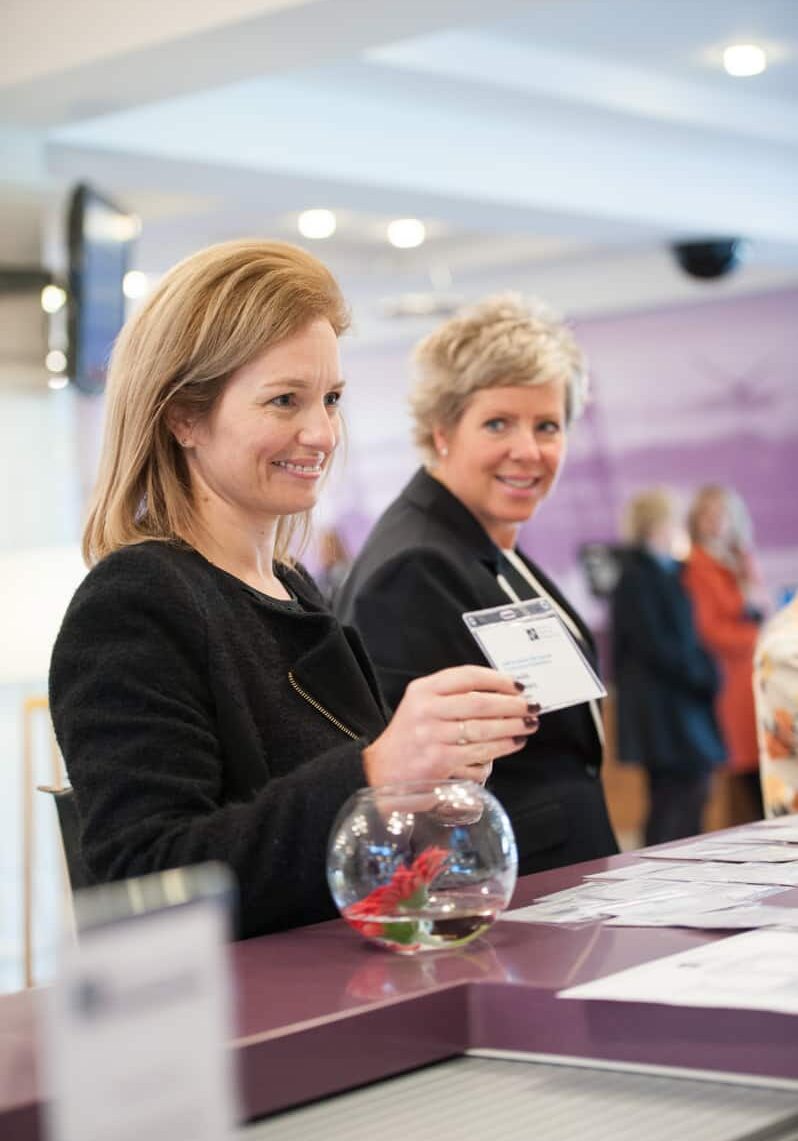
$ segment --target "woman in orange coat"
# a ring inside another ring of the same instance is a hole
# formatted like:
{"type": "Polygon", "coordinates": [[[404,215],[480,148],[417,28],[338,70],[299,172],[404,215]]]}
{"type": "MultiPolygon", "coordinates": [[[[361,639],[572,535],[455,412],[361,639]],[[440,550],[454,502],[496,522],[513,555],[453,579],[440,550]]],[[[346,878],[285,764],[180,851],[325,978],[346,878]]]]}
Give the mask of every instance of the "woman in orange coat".
{"type": "Polygon", "coordinates": [[[759,786],[757,741],[752,679],[754,650],[762,617],[761,588],[750,551],[746,547],[744,506],[734,494],[721,486],[711,485],[699,489],[687,518],[692,545],[683,581],[692,598],[697,628],[702,641],[714,655],[721,671],[722,682],[717,701],[717,714],[727,749],[729,767],[745,786],[758,816],[762,814],[761,792],[759,786]]]}

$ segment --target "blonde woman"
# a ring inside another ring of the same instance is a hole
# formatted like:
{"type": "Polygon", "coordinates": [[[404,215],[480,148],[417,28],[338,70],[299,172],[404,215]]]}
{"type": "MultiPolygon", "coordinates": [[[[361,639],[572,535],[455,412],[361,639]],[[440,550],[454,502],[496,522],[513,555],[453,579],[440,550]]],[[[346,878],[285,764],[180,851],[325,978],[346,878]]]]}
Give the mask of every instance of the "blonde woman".
{"type": "Polygon", "coordinates": [[[617,748],[620,761],[640,763],[646,770],[649,789],[649,804],[644,843],[652,845],[700,833],[712,768],[725,759],[725,751],[712,706],[720,679],[712,658],[698,640],[689,598],[682,583],[683,566],[671,555],[678,524],[676,506],[668,490],[657,488],[640,492],[627,505],[624,529],[629,546],[622,559],[622,572],[612,598],[612,624],[614,671],[617,696],[617,748]]]}
{"type": "MultiPolygon", "coordinates": [[[[484,660],[461,618],[464,612],[537,596],[548,597],[595,666],[595,650],[591,633],[551,581],[516,546],[518,531],[554,489],[565,454],[569,428],[584,404],[587,382],[584,359],[569,329],[545,309],[528,305],[514,294],[490,298],[446,323],[421,342],[416,352],[418,377],[410,395],[416,441],[425,463],[377,523],[337,599],[337,613],[362,633],[389,704],[397,708],[412,682],[427,671],[484,660]]],[[[602,733],[600,711],[594,703],[548,713],[514,765],[497,762],[490,785],[510,814],[519,848],[519,871],[525,873],[608,855],[617,850],[601,787],[602,733]]]]}
{"type": "Polygon", "coordinates": [[[240,935],[250,935],[323,919],[335,913],[324,878],[328,830],[344,800],[359,787],[407,778],[488,778],[493,757],[519,751],[537,725],[514,681],[485,668],[451,670],[418,681],[388,721],[371,667],[358,637],[342,629],[289,551],[289,539],[304,527],[339,440],[342,382],[337,339],[347,326],[347,309],[331,273],[308,253],[281,243],[250,241],[213,246],[174,267],[128,324],[115,347],[109,373],[107,424],[98,484],[83,539],[90,571],[69,607],[53,653],[50,682],[52,716],[75,792],[82,828],[82,856],[92,878],[105,881],[215,858],[232,866],[240,885],[240,935]]]}

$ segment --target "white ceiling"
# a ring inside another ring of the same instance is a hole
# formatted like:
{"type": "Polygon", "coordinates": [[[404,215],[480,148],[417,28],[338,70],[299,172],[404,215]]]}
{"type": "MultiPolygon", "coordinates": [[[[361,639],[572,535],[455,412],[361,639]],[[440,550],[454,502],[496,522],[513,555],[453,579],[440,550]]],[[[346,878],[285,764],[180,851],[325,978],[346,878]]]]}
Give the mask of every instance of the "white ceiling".
{"type": "MultiPolygon", "coordinates": [[[[0,151],[10,195],[22,185],[51,198],[79,179],[95,183],[142,217],[139,267],[156,274],[177,258],[211,241],[253,233],[296,239],[295,214],[306,207],[327,206],[339,211],[339,234],[316,247],[356,293],[395,288],[464,287],[475,277],[514,284],[517,271],[644,255],[677,239],[729,234],[752,238],[751,265],[763,280],[798,279],[798,2],[791,0],[477,0],[139,0],[132,6],[100,0],[5,0],[0,10],[0,151]],[[720,69],[721,48],[739,39],[765,45],[773,63],[759,78],[731,79],[720,69]],[[431,239],[418,251],[390,251],[383,239],[387,220],[413,214],[427,221],[431,239]]],[[[0,210],[11,200],[0,192],[0,210]]]]}

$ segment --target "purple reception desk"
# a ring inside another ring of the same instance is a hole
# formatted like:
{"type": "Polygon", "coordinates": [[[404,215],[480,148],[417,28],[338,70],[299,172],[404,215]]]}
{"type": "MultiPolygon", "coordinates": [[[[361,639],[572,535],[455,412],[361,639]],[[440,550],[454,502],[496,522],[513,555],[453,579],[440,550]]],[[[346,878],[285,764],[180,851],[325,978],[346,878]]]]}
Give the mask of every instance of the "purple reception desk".
{"type": "MultiPolygon", "coordinates": [[[[577,1059],[627,1067],[669,1067],[724,1076],[798,1084],[798,1018],[767,1012],[557,999],[557,990],[724,937],[715,933],[665,928],[614,928],[595,923],[572,928],[501,922],[467,948],[405,958],[369,945],[340,920],[232,945],[230,950],[237,1001],[235,1049],[245,1114],[251,1119],[473,1050],[507,1051],[551,1059],[577,1059]]],[[[35,991],[0,998],[0,1136],[5,1141],[37,1141],[43,1137],[36,1060],[35,991]]],[[[627,855],[530,876],[519,882],[512,906],[578,883],[584,874],[631,861],[627,855]]],[[[798,903],[798,889],[783,900],[798,903]]]]}

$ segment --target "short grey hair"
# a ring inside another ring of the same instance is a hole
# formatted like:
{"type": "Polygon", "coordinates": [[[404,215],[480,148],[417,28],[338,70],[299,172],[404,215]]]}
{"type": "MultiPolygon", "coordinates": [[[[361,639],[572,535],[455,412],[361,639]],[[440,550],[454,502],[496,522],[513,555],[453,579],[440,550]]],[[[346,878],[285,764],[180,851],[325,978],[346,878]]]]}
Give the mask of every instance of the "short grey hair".
{"type": "Polygon", "coordinates": [[[570,329],[559,316],[538,300],[525,300],[520,294],[506,293],[489,297],[454,316],[420,342],[413,353],[417,379],[409,395],[415,442],[428,461],[435,459],[433,432],[436,427],[451,428],[458,422],[473,394],[482,389],[504,386],[533,386],[555,381],[564,382],[566,398],[566,422],[570,423],[582,413],[589,393],[586,360],[570,329]]]}

